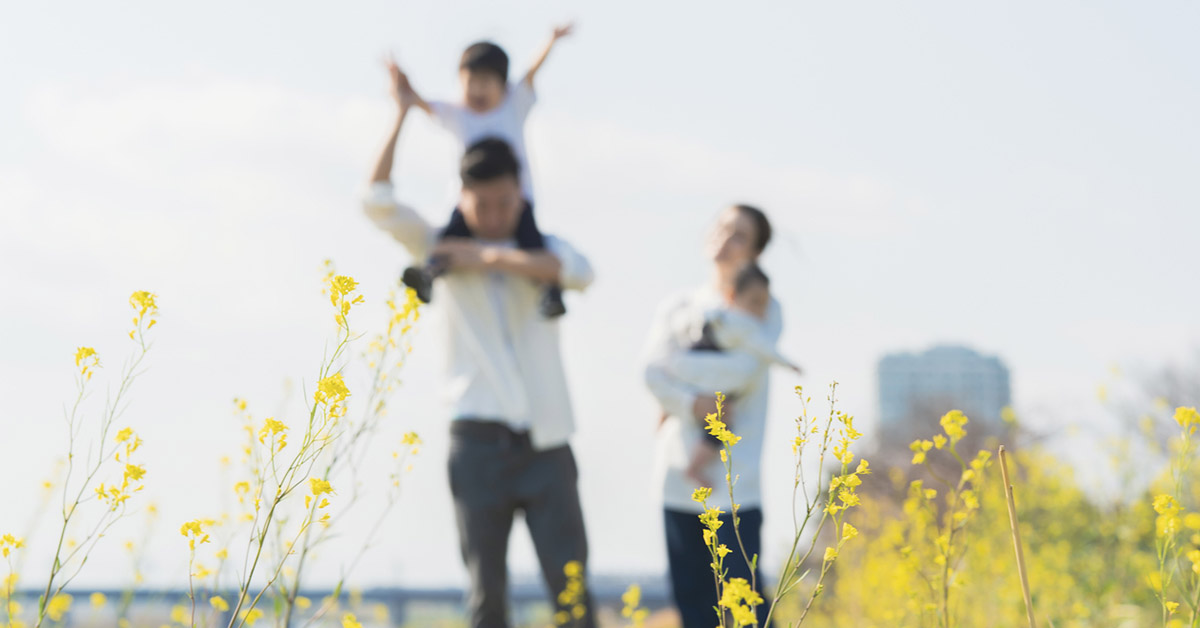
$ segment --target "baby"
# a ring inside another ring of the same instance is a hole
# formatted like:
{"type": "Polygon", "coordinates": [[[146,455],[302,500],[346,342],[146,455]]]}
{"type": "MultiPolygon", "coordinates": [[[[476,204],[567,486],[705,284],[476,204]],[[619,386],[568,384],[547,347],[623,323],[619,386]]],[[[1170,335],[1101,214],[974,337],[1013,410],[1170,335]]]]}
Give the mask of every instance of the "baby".
{"type": "MultiPolygon", "coordinates": [[[[491,138],[501,139],[511,146],[520,166],[520,182],[525,204],[515,236],[517,247],[527,250],[545,249],[544,239],[533,217],[533,189],[525,146],[524,128],[526,120],[536,100],[533,83],[536,74],[548,57],[555,43],[572,32],[573,26],[569,24],[555,28],[549,41],[521,80],[513,84],[508,81],[509,59],[503,49],[491,42],[477,42],[465,50],[459,63],[459,77],[462,90],[461,103],[426,101],[413,91],[417,105],[453,136],[459,145],[460,155],[468,147],[481,140],[491,138]]],[[[414,266],[405,270],[403,277],[405,284],[414,289],[421,300],[428,303],[431,298],[432,281],[445,270],[440,260],[431,258],[424,266],[414,266]]],[[[548,318],[560,316],[566,312],[559,285],[549,285],[540,304],[541,313],[548,318]]],[[[440,238],[469,238],[473,236],[456,207],[448,224],[440,234],[440,238]]]]}
{"type": "MultiPolygon", "coordinates": [[[[751,263],[741,269],[729,291],[724,296],[726,306],[707,312],[698,339],[688,349],[668,358],[665,367],[674,378],[705,391],[724,390],[728,385],[704,363],[689,359],[697,352],[711,352],[742,351],[764,362],[783,366],[799,374],[802,370],[776,350],[766,339],[760,330],[770,302],[769,279],[758,265],[751,263]]],[[[704,486],[713,486],[702,474],[704,469],[719,456],[720,441],[707,433],[692,453],[686,473],[694,481],[704,486]]],[[[728,400],[734,401],[737,396],[731,395],[728,400]]],[[[726,416],[724,422],[731,423],[726,416]]]]}

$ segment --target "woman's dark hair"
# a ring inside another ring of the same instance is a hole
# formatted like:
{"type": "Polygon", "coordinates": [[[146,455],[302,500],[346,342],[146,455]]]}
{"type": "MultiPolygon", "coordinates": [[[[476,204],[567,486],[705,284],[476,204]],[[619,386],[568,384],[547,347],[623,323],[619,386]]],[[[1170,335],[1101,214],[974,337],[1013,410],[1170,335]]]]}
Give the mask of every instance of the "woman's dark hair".
{"type": "Polygon", "coordinates": [[[770,281],[768,277],[758,264],[754,263],[748,263],[739,270],[735,278],[734,285],[735,294],[740,294],[750,287],[756,284],[761,284],[769,288],[770,281]]]}
{"type": "Polygon", "coordinates": [[[462,157],[460,168],[460,173],[463,186],[468,188],[474,185],[504,177],[518,178],[520,166],[510,145],[503,140],[496,138],[485,138],[469,146],[462,157]]]}
{"type": "Polygon", "coordinates": [[[756,237],[754,243],[754,247],[757,253],[762,253],[771,240],[772,234],[772,227],[764,212],[756,207],[745,204],[736,204],[732,207],[753,222],[755,226],[756,237]]]}
{"type": "Polygon", "coordinates": [[[504,50],[494,43],[484,41],[473,44],[464,51],[461,58],[459,69],[474,73],[491,73],[497,76],[502,82],[506,83],[508,78],[509,60],[504,50]]]}

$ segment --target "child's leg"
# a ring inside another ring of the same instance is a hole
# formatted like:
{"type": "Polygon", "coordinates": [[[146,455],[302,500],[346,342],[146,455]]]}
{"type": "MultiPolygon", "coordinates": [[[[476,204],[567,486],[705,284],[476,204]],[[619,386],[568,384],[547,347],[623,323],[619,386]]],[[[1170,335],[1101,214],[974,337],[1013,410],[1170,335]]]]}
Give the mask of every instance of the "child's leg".
{"type": "Polygon", "coordinates": [[[525,250],[536,250],[545,248],[544,238],[537,225],[534,216],[532,203],[527,201],[520,217],[516,233],[516,240],[519,248],[525,250]]]}
{"type": "MultiPolygon", "coordinates": [[[[516,234],[517,246],[524,250],[542,250],[546,249],[544,237],[537,226],[534,216],[532,203],[527,201],[520,217],[516,234]]],[[[552,284],[547,286],[540,305],[541,313],[547,318],[553,318],[563,315],[566,311],[562,296],[561,287],[556,284],[552,284]]]]}
{"type": "Polygon", "coordinates": [[[696,445],[691,455],[685,475],[701,486],[713,487],[711,478],[706,476],[705,470],[711,463],[719,458],[721,448],[720,441],[715,445],[706,439],[696,445]]]}
{"type": "Polygon", "coordinates": [[[439,239],[454,237],[465,238],[472,238],[473,234],[467,225],[460,209],[456,206],[453,211],[449,222],[442,230],[439,235],[439,239]]]}
{"type": "MultiPolygon", "coordinates": [[[[441,275],[445,270],[443,261],[432,255],[423,266],[411,266],[405,269],[402,275],[402,280],[404,284],[415,291],[422,302],[429,303],[432,297],[432,284],[435,278],[441,275]]],[[[453,211],[449,223],[439,232],[439,240],[447,238],[472,238],[473,234],[467,225],[460,210],[456,207],[453,211]]]]}

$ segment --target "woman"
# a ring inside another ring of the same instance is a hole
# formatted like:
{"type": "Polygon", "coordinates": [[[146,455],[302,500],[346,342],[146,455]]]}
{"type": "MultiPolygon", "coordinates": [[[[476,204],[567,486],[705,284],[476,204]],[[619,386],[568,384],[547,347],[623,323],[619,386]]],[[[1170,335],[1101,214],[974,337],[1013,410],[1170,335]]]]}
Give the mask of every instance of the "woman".
{"type": "MultiPolygon", "coordinates": [[[[661,404],[666,416],[657,433],[656,464],[661,482],[670,573],[674,598],[685,628],[711,628],[718,599],[700,521],[701,506],[690,498],[701,483],[695,476],[717,480],[710,503],[724,511],[718,540],[734,551],[724,559],[729,578],[751,579],[751,572],[734,535],[723,464],[718,458],[699,474],[687,473],[690,455],[704,440],[704,418],[717,409],[713,390],[698,390],[672,377],[664,365],[668,357],[691,346],[707,312],[725,305],[722,295],[728,294],[740,270],[756,261],[771,239],[771,224],[761,210],[746,205],[735,205],[721,212],[707,244],[713,267],[712,279],[704,286],[669,298],[660,307],[649,338],[644,376],[646,385],[661,404]]],[[[743,352],[708,352],[699,359],[710,360],[712,370],[728,374],[728,389],[720,391],[737,397],[723,408],[726,423],[741,439],[734,450],[736,482],[733,500],[739,504],[740,536],[747,556],[761,554],[761,456],[767,406],[768,362],[743,352]]],[[[761,324],[763,337],[774,347],[782,330],[782,318],[779,303],[771,297],[761,324]]],[[[760,609],[760,625],[765,621],[766,607],[760,609]]],[[[761,577],[755,576],[761,592],[761,577]]]]}

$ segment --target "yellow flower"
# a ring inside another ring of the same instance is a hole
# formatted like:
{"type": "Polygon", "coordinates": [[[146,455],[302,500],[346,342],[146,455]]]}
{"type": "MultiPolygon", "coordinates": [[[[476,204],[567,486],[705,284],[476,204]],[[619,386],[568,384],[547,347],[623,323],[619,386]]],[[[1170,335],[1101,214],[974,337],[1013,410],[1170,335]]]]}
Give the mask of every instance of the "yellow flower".
{"type": "Polygon", "coordinates": [[[116,438],[116,442],[126,442],[132,437],[134,433],[132,429],[127,427],[118,432],[116,438]]]}
{"type": "Polygon", "coordinates": [[[955,444],[966,435],[965,424],[969,421],[968,417],[958,410],[952,410],[941,418],[940,423],[950,440],[951,445],[955,444]]]}
{"type": "Polygon", "coordinates": [[[311,605],[311,601],[309,598],[302,596],[297,596],[295,603],[296,607],[302,610],[308,609],[311,605]]]}
{"type": "Polygon", "coordinates": [[[357,289],[357,282],[352,277],[341,275],[333,276],[329,281],[329,288],[331,300],[331,304],[336,306],[343,297],[357,289]]]}
{"type": "Polygon", "coordinates": [[[260,429],[258,437],[260,444],[265,444],[266,438],[279,434],[285,434],[281,438],[281,442],[286,436],[286,432],[288,428],[284,423],[273,418],[269,417],[265,419],[263,427],[260,429]]]}
{"type": "Polygon", "coordinates": [[[910,445],[910,449],[914,454],[912,460],[912,464],[923,464],[926,459],[926,453],[933,447],[933,443],[928,440],[915,440],[910,445]]]}
{"type": "Polygon", "coordinates": [[[212,596],[209,600],[210,605],[216,610],[222,612],[228,612],[229,608],[228,602],[219,596],[212,596]]]}
{"type": "Polygon", "coordinates": [[[95,608],[101,608],[105,606],[107,602],[107,597],[103,593],[97,592],[93,592],[90,597],[90,601],[91,605],[95,608]]]}
{"type": "Polygon", "coordinates": [[[1192,568],[1195,573],[1200,574],[1200,550],[1192,550],[1186,553],[1187,558],[1192,564],[1192,568]]]}
{"type": "Polygon", "coordinates": [[[858,530],[849,523],[847,522],[843,522],[842,531],[842,540],[848,540],[853,538],[858,535],[858,530]]]}
{"type": "Polygon", "coordinates": [[[580,562],[575,560],[567,562],[564,566],[564,574],[569,578],[576,578],[582,575],[582,566],[580,562]]]}
{"type": "Polygon", "coordinates": [[[624,607],[622,611],[622,615],[627,618],[632,618],[640,604],[641,592],[640,585],[633,584],[628,587],[626,591],[621,597],[624,607]]]}
{"type": "Polygon", "coordinates": [[[157,306],[155,300],[157,295],[151,293],[147,291],[135,291],[130,298],[130,303],[133,308],[138,311],[138,317],[142,316],[148,313],[153,314],[157,312],[157,306]]]}
{"type": "Polygon", "coordinates": [[[263,610],[256,608],[252,609],[241,611],[241,615],[247,625],[253,626],[257,620],[263,616],[263,610]]]}
{"type": "Polygon", "coordinates": [[[342,628],[362,628],[362,624],[358,622],[356,617],[353,613],[348,613],[343,616],[342,622],[342,628]]]}
{"type": "Polygon", "coordinates": [[[1155,512],[1161,515],[1175,515],[1182,509],[1171,495],[1163,494],[1158,494],[1153,500],[1153,508],[1155,512]]]}
{"type": "Polygon", "coordinates": [[[76,366],[80,369],[80,373],[88,379],[90,379],[93,369],[99,367],[99,359],[94,349],[90,347],[79,347],[76,352],[75,357],[76,366]]]}
{"type": "Polygon", "coordinates": [[[193,551],[198,540],[201,544],[209,542],[209,535],[204,532],[202,528],[202,522],[199,520],[194,520],[184,524],[181,528],[181,534],[189,539],[189,546],[193,551]]]}
{"type": "Polygon", "coordinates": [[[55,622],[60,622],[68,611],[69,611],[73,601],[73,596],[64,593],[60,593],[52,597],[47,605],[46,610],[47,615],[55,622]]]}
{"type": "Polygon", "coordinates": [[[127,464],[125,469],[124,476],[127,481],[137,481],[142,479],[146,472],[145,468],[141,465],[137,465],[127,464]]]}
{"type": "Polygon", "coordinates": [[[825,551],[823,560],[825,562],[829,562],[833,560],[837,557],[838,553],[836,548],[832,546],[828,546],[825,551]]]}
{"type": "Polygon", "coordinates": [[[692,496],[692,500],[699,503],[702,503],[710,497],[713,489],[706,487],[702,487],[694,490],[692,496]]]}
{"type": "Polygon", "coordinates": [[[18,538],[10,534],[4,534],[0,539],[0,554],[4,557],[8,557],[13,549],[18,549],[23,547],[24,543],[23,539],[18,538]]]}
{"type": "Polygon", "coordinates": [[[1174,414],[1174,419],[1180,426],[1185,428],[1191,425],[1200,424],[1200,415],[1195,407],[1177,407],[1174,414]]]}
{"type": "Polygon", "coordinates": [[[334,374],[319,381],[317,390],[314,394],[316,403],[324,403],[328,405],[339,403],[349,396],[350,392],[345,384],[341,373],[334,374]]]}
{"type": "Polygon", "coordinates": [[[1147,582],[1151,589],[1156,592],[1161,592],[1163,587],[1161,574],[1157,571],[1152,571],[1147,576],[1147,582]]]}
{"type": "Polygon", "coordinates": [[[317,478],[310,478],[310,489],[313,496],[317,496],[328,493],[335,493],[329,481],[317,478]]]}
{"type": "Polygon", "coordinates": [[[77,367],[81,366],[85,360],[96,355],[96,353],[94,349],[90,347],[78,347],[75,357],[75,362],[77,367]]]}

